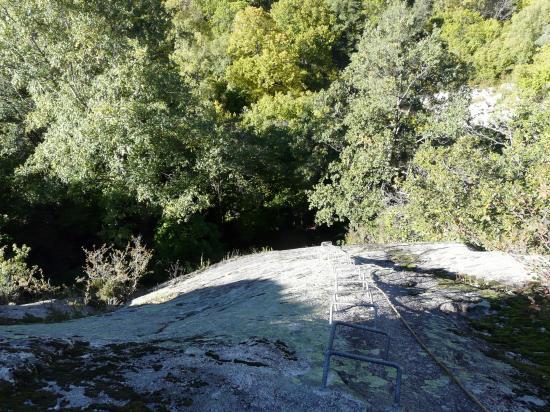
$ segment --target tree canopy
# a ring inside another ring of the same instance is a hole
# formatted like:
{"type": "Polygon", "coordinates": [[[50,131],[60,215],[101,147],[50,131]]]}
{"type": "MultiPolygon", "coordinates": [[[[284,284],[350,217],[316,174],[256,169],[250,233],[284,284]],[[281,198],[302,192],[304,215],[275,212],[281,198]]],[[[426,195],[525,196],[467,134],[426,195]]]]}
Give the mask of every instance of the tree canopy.
{"type": "Polygon", "coordinates": [[[25,260],[43,266],[45,275],[59,282],[74,279],[82,267],[83,249],[104,242],[122,246],[139,234],[153,250],[154,276],[161,280],[166,266],[178,261],[191,267],[204,259],[218,259],[229,249],[273,244],[280,234],[324,232],[324,236],[347,235],[348,240],[367,241],[463,240],[485,248],[524,252],[548,252],[550,133],[547,114],[550,77],[550,3],[543,0],[454,1],[346,0],[171,0],[105,1],[0,0],[0,249],[25,251],[25,260]],[[472,89],[494,91],[505,114],[480,122],[471,113],[472,89]]]}

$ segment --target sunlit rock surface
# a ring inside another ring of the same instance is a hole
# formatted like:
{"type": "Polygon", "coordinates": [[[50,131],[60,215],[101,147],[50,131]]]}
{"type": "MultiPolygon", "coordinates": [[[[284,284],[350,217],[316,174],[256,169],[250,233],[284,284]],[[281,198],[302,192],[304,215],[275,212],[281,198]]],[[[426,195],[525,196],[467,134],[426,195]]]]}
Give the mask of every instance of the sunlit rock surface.
{"type": "MultiPolygon", "coordinates": [[[[134,407],[138,410],[306,410],[386,410],[391,407],[396,374],[390,369],[335,359],[332,363],[328,390],[320,387],[324,354],[329,332],[328,313],[332,277],[328,263],[320,258],[321,247],[254,254],[219,263],[204,270],[167,283],[114,312],[60,323],[0,326],[0,396],[5,410],[15,410],[22,405],[34,410],[67,408],[105,410],[134,407]]],[[[465,332],[467,327],[461,315],[444,313],[439,307],[448,302],[474,307],[483,300],[474,293],[454,291],[439,287],[437,277],[428,273],[433,266],[447,271],[479,269],[481,252],[471,254],[458,245],[419,245],[406,248],[395,246],[349,247],[358,266],[385,292],[432,350],[490,410],[528,410],[530,397],[519,399],[519,394],[530,396],[540,402],[535,389],[516,380],[516,371],[508,365],[485,355],[486,347],[482,341],[465,332]],[[400,259],[415,265],[415,271],[404,270],[400,259]]],[[[475,410],[475,406],[416,342],[391,309],[381,293],[374,291],[375,302],[380,306],[380,318],[376,323],[370,312],[355,308],[337,314],[338,319],[363,323],[386,330],[393,336],[389,358],[403,366],[402,406],[410,410],[475,410]]],[[[381,355],[382,341],[355,333],[341,333],[335,344],[340,348],[372,356],[381,355]]],[[[504,259],[494,259],[482,275],[506,273],[528,279],[504,259]],[[501,262],[503,271],[493,267],[501,262]]]]}
{"type": "Polygon", "coordinates": [[[421,270],[429,271],[438,270],[445,271],[452,275],[465,275],[486,282],[496,282],[502,285],[517,287],[523,286],[536,279],[536,274],[531,272],[525,263],[529,261],[542,258],[541,256],[514,256],[508,253],[493,251],[476,251],[463,244],[457,243],[440,243],[436,244],[418,244],[388,245],[383,249],[391,255],[393,251],[408,255],[411,263],[421,270]]]}

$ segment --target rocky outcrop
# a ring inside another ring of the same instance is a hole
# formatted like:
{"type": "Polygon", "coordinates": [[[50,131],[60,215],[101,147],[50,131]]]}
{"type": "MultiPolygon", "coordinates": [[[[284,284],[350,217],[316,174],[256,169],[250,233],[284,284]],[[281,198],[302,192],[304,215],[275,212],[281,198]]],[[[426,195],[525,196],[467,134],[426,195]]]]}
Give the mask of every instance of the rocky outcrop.
{"type": "Polygon", "coordinates": [[[12,304],[8,305],[0,305],[0,324],[6,324],[26,322],[28,323],[35,322],[46,321],[65,320],[74,317],[80,317],[93,314],[96,311],[92,308],[81,303],[71,302],[65,299],[51,299],[31,303],[19,305],[12,304]]]}
{"type": "MultiPolygon", "coordinates": [[[[365,410],[385,410],[391,407],[394,377],[391,370],[338,360],[332,361],[328,389],[321,389],[323,354],[328,337],[328,308],[332,279],[330,268],[319,256],[320,248],[305,248],[250,255],[222,262],[193,275],[170,281],[114,312],[57,323],[0,326],[0,396],[5,410],[17,410],[17,404],[44,410],[67,409],[114,410],[118,408],[184,410],[365,410]]],[[[483,302],[476,292],[441,288],[438,277],[416,267],[407,270],[394,261],[395,245],[386,247],[350,247],[357,264],[368,272],[372,283],[383,289],[427,343],[491,410],[524,410],[526,403],[514,397],[514,392],[540,399],[534,388],[515,380],[516,371],[510,366],[486,355],[487,345],[469,333],[463,316],[442,312],[439,307],[446,302],[483,302]]],[[[379,292],[373,296],[381,311],[377,323],[370,313],[355,307],[337,313],[337,319],[368,324],[388,331],[392,337],[390,359],[403,366],[402,406],[410,410],[474,410],[475,406],[415,341],[379,292]]],[[[341,335],[336,344],[340,349],[378,356],[383,344],[372,337],[351,332],[341,335]]]]}

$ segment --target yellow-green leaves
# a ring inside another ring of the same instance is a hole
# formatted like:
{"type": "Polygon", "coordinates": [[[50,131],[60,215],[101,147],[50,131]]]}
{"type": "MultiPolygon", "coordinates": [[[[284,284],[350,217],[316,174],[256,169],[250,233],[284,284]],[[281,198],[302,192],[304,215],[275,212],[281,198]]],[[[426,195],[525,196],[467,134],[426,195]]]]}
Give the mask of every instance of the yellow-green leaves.
{"type": "Polygon", "coordinates": [[[501,28],[501,24],[495,19],[484,19],[478,12],[462,8],[458,8],[445,12],[437,16],[439,18],[443,20],[441,35],[443,39],[447,41],[450,51],[466,62],[473,65],[480,63],[481,57],[476,55],[478,51],[489,42],[493,40],[499,35],[501,28]]]}
{"type": "Polygon", "coordinates": [[[337,34],[335,27],[336,17],[323,0],[281,0],[273,5],[269,13],[260,8],[250,7],[240,11],[235,17],[231,34],[229,38],[227,51],[232,61],[226,72],[229,86],[245,93],[253,100],[257,100],[264,94],[272,95],[278,92],[298,92],[317,88],[325,84],[327,80],[334,77],[334,68],[330,53],[337,34]]]}
{"type": "Polygon", "coordinates": [[[533,57],[544,43],[544,35],[548,30],[550,23],[550,2],[543,0],[534,0],[527,3],[507,20],[500,22],[495,19],[484,17],[477,11],[460,7],[450,8],[439,14],[436,20],[443,20],[442,37],[447,41],[450,50],[463,61],[472,65],[475,69],[472,79],[493,82],[497,80],[506,78],[513,70],[516,65],[531,63],[533,57]]]}
{"type": "Polygon", "coordinates": [[[533,57],[533,62],[530,64],[519,65],[515,67],[513,74],[518,86],[528,95],[537,95],[543,98],[547,98],[550,92],[550,42],[541,47],[540,51],[533,57]]]}
{"type": "Polygon", "coordinates": [[[285,33],[276,30],[275,24],[268,13],[258,8],[248,7],[236,15],[233,30],[229,39],[228,52],[233,61],[227,69],[226,73],[229,86],[243,91],[255,100],[263,95],[302,89],[304,73],[297,64],[298,60],[298,53],[285,33]]]}

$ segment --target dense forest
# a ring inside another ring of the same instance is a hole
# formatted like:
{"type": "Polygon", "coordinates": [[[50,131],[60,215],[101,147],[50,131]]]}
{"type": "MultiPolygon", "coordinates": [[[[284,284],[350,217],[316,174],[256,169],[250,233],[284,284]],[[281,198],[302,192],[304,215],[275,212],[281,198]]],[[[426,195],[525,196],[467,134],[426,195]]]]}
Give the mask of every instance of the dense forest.
{"type": "Polygon", "coordinates": [[[230,250],[264,246],[288,247],[324,239],[371,242],[459,240],[483,249],[525,253],[548,253],[550,246],[550,117],[548,113],[550,82],[550,2],[546,0],[435,0],[431,1],[333,0],[0,0],[0,301],[13,301],[43,290],[46,278],[52,285],[69,284],[103,260],[135,263],[145,285],[165,280],[170,267],[183,274],[205,261],[216,261],[230,250]],[[475,121],[471,113],[472,91],[491,88],[500,92],[499,108],[488,122],[475,121]]]}

